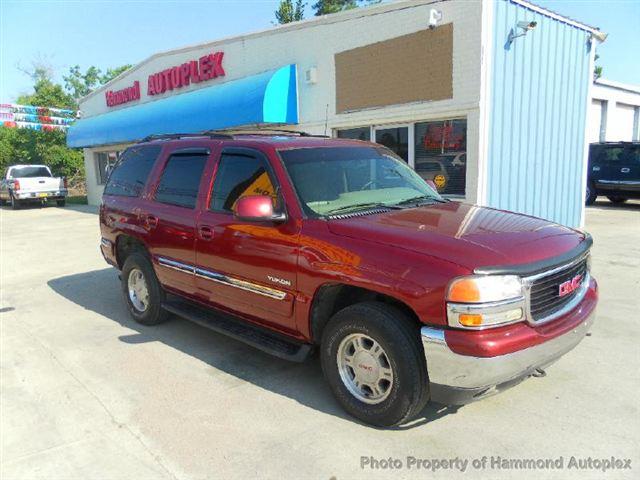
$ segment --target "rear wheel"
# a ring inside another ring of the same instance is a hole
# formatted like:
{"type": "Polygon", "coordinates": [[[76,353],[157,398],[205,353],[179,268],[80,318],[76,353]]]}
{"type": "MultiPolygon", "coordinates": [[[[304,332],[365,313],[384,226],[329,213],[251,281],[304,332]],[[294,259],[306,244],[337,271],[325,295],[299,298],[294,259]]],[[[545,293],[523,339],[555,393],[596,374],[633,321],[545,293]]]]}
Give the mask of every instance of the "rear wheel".
{"type": "Polygon", "coordinates": [[[607,197],[612,203],[617,204],[621,204],[627,201],[629,199],[625,197],[613,196],[609,196],[607,197]]]}
{"type": "Polygon", "coordinates": [[[330,320],[323,333],[321,351],[321,360],[324,374],[337,400],[348,413],[369,424],[386,427],[406,422],[419,413],[428,401],[429,391],[426,364],[420,340],[419,327],[402,310],[377,302],[367,302],[350,306],[340,311],[330,320]]]}
{"type": "Polygon", "coordinates": [[[586,190],[586,199],[585,201],[586,205],[592,205],[595,201],[597,197],[596,190],[594,185],[591,181],[587,181],[586,190]]]}
{"type": "Polygon", "coordinates": [[[146,325],[155,325],[167,320],[168,314],[161,306],[165,296],[164,292],[156,276],[150,261],[144,254],[137,252],[129,255],[125,260],[121,276],[122,290],[130,315],[139,323],[146,325]]]}
{"type": "Polygon", "coordinates": [[[13,194],[11,194],[10,199],[10,204],[12,208],[12,209],[16,210],[20,208],[22,206],[21,201],[15,198],[13,194]]]}

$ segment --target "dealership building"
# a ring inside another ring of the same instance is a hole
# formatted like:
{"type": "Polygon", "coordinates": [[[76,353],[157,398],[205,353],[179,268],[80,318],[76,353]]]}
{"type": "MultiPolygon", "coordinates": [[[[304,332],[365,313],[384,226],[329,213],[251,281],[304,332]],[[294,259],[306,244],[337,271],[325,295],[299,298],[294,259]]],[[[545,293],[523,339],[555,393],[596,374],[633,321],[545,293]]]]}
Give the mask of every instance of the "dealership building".
{"type": "Polygon", "coordinates": [[[411,0],[385,3],[271,28],[267,30],[155,54],[81,100],[82,119],[68,130],[68,146],[84,148],[89,203],[99,204],[107,169],[123,149],[151,134],[199,132],[237,127],[271,127],[374,141],[388,146],[426,179],[434,180],[442,194],[470,202],[531,214],[576,227],[583,223],[587,152],[587,133],[595,46],[606,37],[599,30],[522,0],[452,1],[411,0]]]}

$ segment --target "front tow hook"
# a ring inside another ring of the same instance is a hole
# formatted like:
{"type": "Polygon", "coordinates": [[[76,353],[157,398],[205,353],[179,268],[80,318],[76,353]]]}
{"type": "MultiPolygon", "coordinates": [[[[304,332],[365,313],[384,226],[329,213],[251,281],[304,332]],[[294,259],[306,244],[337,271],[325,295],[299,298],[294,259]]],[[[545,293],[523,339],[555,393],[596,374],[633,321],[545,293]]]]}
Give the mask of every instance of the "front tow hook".
{"type": "Polygon", "coordinates": [[[536,378],[541,378],[546,377],[546,373],[543,369],[539,368],[536,368],[532,374],[530,375],[536,378]]]}

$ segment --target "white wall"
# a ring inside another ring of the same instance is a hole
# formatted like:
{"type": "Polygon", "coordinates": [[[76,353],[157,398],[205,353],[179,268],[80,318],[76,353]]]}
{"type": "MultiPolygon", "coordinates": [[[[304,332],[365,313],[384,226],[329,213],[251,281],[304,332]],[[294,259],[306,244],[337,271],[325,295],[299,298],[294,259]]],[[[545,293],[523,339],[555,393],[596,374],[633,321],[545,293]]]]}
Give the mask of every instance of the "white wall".
{"type": "Polygon", "coordinates": [[[599,78],[594,84],[592,90],[592,103],[589,115],[589,134],[588,138],[589,142],[608,141],[623,141],[640,140],[640,85],[628,85],[599,78]]]}
{"type": "MultiPolygon", "coordinates": [[[[481,2],[458,0],[448,2],[435,2],[428,0],[411,0],[358,9],[271,29],[266,31],[157,54],[149,58],[109,84],[81,101],[80,107],[84,118],[164,98],[172,93],[149,97],[146,93],[148,75],[218,50],[224,51],[225,77],[182,88],[174,95],[227,82],[293,63],[298,64],[300,119],[299,128],[314,133],[324,133],[326,121],[328,134],[332,129],[380,124],[468,117],[467,200],[476,201],[480,80],[480,61],[481,2]],[[342,114],[335,113],[335,86],[334,55],[338,52],[416,32],[428,27],[429,10],[436,8],[443,13],[443,23],[454,23],[453,60],[453,99],[400,105],[342,114]],[[106,107],[104,91],[121,89],[132,85],[136,79],[141,83],[141,100],[111,108],[106,107]],[[317,83],[311,85],[304,82],[304,72],[311,67],[317,67],[317,83]]],[[[88,167],[95,160],[86,152],[85,159],[88,167]]],[[[87,173],[88,183],[96,177],[87,173]]],[[[89,191],[101,189],[87,186],[89,191]]]]}

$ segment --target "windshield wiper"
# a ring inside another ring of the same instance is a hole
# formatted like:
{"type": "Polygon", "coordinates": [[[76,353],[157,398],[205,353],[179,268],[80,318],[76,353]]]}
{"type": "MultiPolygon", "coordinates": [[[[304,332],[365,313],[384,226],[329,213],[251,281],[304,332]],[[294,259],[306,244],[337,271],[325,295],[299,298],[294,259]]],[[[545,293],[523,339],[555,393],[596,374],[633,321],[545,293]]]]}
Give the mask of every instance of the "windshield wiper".
{"type": "Polygon", "coordinates": [[[330,210],[325,213],[327,215],[331,215],[342,212],[346,212],[346,211],[363,209],[378,208],[399,209],[400,207],[393,205],[388,205],[384,203],[380,202],[368,202],[366,203],[361,203],[353,204],[335,208],[330,210]]]}
{"type": "Polygon", "coordinates": [[[426,195],[422,195],[413,197],[400,201],[394,205],[405,205],[413,203],[420,204],[425,203],[423,204],[430,203],[445,203],[449,200],[440,199],[426,195]]]}

